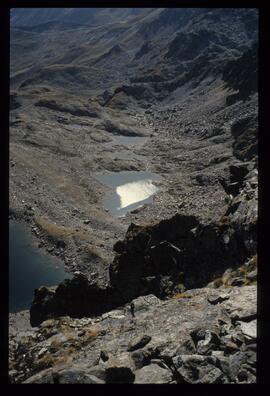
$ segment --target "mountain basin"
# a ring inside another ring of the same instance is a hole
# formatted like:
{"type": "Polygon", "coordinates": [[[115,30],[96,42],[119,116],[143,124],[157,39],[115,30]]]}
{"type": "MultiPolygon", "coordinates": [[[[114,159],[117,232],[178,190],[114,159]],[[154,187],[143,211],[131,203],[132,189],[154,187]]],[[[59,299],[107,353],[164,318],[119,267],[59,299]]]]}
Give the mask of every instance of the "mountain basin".
{"type": "Polygon", "coordinates": [[[153,183],[161,179],[156,175],[146,171],[123,171],[121,172],[114,172],[96,173],[95,176],[97,180],[106,185],[113,188],[113,192],[104,197],[103,202],[103,206],[115,216],[120,217],[124,216],[129,212],[141,206],[146,203],[152,203],[154,194],[156,194],[160,189],[153,183]]]}
{"type": "Polygon", "coordinates": [[[65,272],[63,263],[57,258],[52,258],[43,254],[32,244],[30,232],[23,223],[10,221],[9,226],[9,312],[16,312],[22,310],[29,309],[34,295],[34,290],[42,285],[51,286],[57,285],[66,278],[70,278],[72,276],[65,272]]]}

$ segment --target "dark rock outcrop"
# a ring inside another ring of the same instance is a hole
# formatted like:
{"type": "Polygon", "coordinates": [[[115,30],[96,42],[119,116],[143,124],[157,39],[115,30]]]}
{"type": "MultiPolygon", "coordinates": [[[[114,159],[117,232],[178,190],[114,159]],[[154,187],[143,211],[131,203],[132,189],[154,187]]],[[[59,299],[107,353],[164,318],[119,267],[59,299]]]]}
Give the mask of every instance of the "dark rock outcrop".
{"type": "Polygon", "coordinates": [[[110,287],[104,288],[100,288],[95,284],[91,284],[86,276],[79,274],[70,279],[66,279],[54,290],[43,286],[35,290],[35,294],[33,302],[30,309],[30,321],[32,326],[36,326],[46,319],[67,314],[72,317],[94,316],[102,313],[122,304],[123,300],[117,290],[110,287]]]}
{"type": "Polygon", "coordinates": [[[242,161],[250,161],[256,159],[258,154],[257,150],[258,140],[258,116],[255,114],[244,117],[234,122],[231,128],[231,132],[234,139],[233,150],[235,157],[242,161]]]}
{"type": "Polygon", "coordinates": [[[234,103],[239,100],[246,100],[251,93],[258,91],[258,53],[257,46],[253,45],[253,47],[247,51],[243,53],[243,55],[237,59],[229,61],[226,65],[223,71],[223,80],[226,82],[227,86],[233,89],[237,92],[228,96],[227,99],[227,104],[230,105],[234,103]]]}
{"type": "Polygon", "coordinates": [[[121,292],[126,300],[130,300],[140,295],[152,293],[162,298],[177,291],[182,291],[181,287],[187,288],[202,287],[216,277],[222,274],[228,266],[237,266],[243,261],[247,254],[243,241],[236,237],[234,229],[230,223],[202,224],[194,216],[187,216],[175,215],[172,219],[162,221],[153,227],[140,227],[133,224],[128,229],[125,240],[116,246],[118,253],[110,267],[110,274],[111,284],[121,292]]]}

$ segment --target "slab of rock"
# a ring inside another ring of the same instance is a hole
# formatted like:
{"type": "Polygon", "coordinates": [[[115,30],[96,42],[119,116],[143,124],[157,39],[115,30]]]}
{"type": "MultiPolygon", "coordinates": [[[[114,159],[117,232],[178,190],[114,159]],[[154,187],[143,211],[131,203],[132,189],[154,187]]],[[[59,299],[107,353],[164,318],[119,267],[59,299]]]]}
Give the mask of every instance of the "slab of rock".
{"type": "Polygon", "coordinates": [[[93,375],[89,374],[84,370],[86,369],[79,369],[69,368],[71,369],[66,369],[56,374],[58,375],[54,377],[54,383],[65,384],[104,384],[105,382],[93,375]]]}
{"type": "Polygon", "coordinates": [[[256,339],[257,337],[257,320],[253,320],[250,322],[238,322],[239,325],[240,323],[241,330],[245,337],[246,337],[249,339],[256,339]]]}
{"type": "Polygon", "coordinates": [[[150,364],[151,360],[157,358],[160,354],[160,349],[157,347],[152,347],[145,349],[141,349],[137,351],[131,353],[131,357],[136,368],[137,369],[139,369],[146,365],[150,364]]]}
{"type": "Polygon", "coordinates": [[[23,383],[28,384],[28,383],[31,384],[31,383],[36,384],[42,384],[40,383],[49,384],[54,384],[54,378],[52,374],[52,370],[50,369],[46,369],[30,377],[24,381],[23,382],[23,383]]]}
{"type": "Polygon", "coordinates": [[[141,296],[131,301],[134,305],[134,314],[136,315],[139,313],[146,312],[153,306],[158,306],[161,302],[161,300],[154,295],[152,294],[148,294],[150,295],[141,296]]]}
{"type": "Polygon", "coordinates": [[[138,349],[142,348],[146,345],[151,341],[151,337],[147,335],[145,335],[136,339],[130,343],[127,350],[130,352],[130,351],[134,351],[138,349]]]}
{"type": "Polygon", "coordinates": [[[172,373],[168,370],[159,366],[159,365],[155,364],[151,364],[146,366],[145,366],[135,372],[136,377],[135,378],[135,383],[140,384],[153,384],[170,383],[172,379],[172,373]]]}
{"type": "Polygon", "coordinates": [[[197,383],[204,384],[210,384],[227,383],[228,381],[220,369],[216,367],[212,367],[211,369],[205,369],[204,371],[205,373],[200,375],[200,377],[197,382],[197,383]]]}
{"type": "Polygon", "coordinates": [[[238,320],[243,321],[255,319],[257,314],[257,285],[251,285],[239,288],[235,288],[233,293],[233,297],[228,300],[223,302],[223,305],[230,317],[234,320],[238,320]]]}
{"type": "Polygon", "coordinates": [[[104,363],[105,371],[105,379],[106,383],[134,383],[135,375],[133,371],[134,367],[134,364],[129,354],[127,352],[118,356],[114,356],[109,358],[109,360],[104,363]]]}
{"type": "Polygon", "coordinates": [[[81,369],[77,368],[70,368],[64,369],[57,371],[50,369],[46,369],[35,375],[27,379],[24,383],[32,383],[39,384],[43,383],[48,384],[101,384],[105,382],[98,378],[93,375],[87,373],[86,368],[82,367],[81,369]]]}
{"type": "Polygon", "coordinates": [[[214,305],[222,302],[229,299],[230,297],[229,293],[222,293],[218,295],[217,294],[211,295],[209,295],[207,299],[208,301],[209,302],[214,305]]]}

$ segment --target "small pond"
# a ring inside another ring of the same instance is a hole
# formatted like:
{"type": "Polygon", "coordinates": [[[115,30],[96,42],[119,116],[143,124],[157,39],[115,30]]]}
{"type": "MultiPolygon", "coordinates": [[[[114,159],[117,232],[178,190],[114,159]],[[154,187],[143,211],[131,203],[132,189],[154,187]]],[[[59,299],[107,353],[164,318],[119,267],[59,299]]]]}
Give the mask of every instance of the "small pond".
{"type": "Polygon", "coordinates": [[[102,183],[113,188],[114,190],[112,194],[110,194],[103,199],[103,206],[110,211],[113,215],[118,217],[123,216],[128,212],[133,210],[141,206],[146,203],[151,203],[153,200],[153,195],[159,190],[157,186],[153,184],[153,181],[158,181],[159,177],[152,173],[145,171],[135,172],[137,171],[125,171],[121,172],[116,172],[96,173],[95,177],[102,183]]]}
{"type": "Polygon", "coordinates": [[[15,312],[26,309],[29,309],[34,295],[34,290],[42,285],[52,286],[58,284],[66,278],[70,278],[72,276],[64,271],[64,267],[60,259],[49,257],[41,254],[39,250],[32,245],[31,234],[24,224],[10,221],[9,226],[9,308],[10,312],[15,312]]]}

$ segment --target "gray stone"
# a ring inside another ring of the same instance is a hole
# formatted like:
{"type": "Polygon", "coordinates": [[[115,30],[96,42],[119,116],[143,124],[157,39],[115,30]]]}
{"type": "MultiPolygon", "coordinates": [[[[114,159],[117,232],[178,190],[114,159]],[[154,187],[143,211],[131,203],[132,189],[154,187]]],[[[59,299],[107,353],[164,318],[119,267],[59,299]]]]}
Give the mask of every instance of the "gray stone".
{"type": "Polygon", "coordinates": [[[197,383],[208,384],[224,383],[225,379],[224,375],[221,370],[217,368],[212,366],[204,370],[205,374],[201,376],[197,382],[197,383]]]}
{"type": "Polygon", "coordinates": [[[155,306],[160,304],[161,302],[161,300],[154,295],[152,294],[148,294],[150,295],[141,296],[137,298],[132,301],[134,305],[134,314],[148,311],[151,307],[151,306],[155,306]]]}
{"type": "Polygon", "coordinates": [[[178,381],[184,383],[196,383],[200,382],[201,377],[202,378],[209,372],[214,368],[214,363],[215,365],[217,360],[214,356],[191,355],[184,355],[173,358],[173,362],[177,372],[178,377],[179,375],[178,381]]]}
{"type": "Polygon", "coordinates": [[[105,371],[105,367],[101,365],[95,365],[93,366],[87,370],[88,374],[96,377],[103,381],[105,381],[106,377],[105,371]]]}
{"type": "Polygon", "coordinates": [[[151,337],[147,335],[145,335],[143,336],[138,338],[131,342],[127,350],[130,351],[134,351],[138,349],[142,348],[146,345],[151,341],[151,337]]]}
{"type": "Polygon", "coordinates": [[[230,297],[229,293],[222,293],[219,295],[209,295],[208,298],[207,298],[210,303],[215,305],[216,304],[220,303],[230,298],[230,297]]]}
{"type": "Polygon", "coordinates": [[[217,334],[209,330],[206,330],[204,333],[204,338],[199,340],[197,343],[196,350],[197,348],[197,353],[202,354],[210,354],[211,352],[211,350],[216,349],[217,345],[218,347],[220,343],[220,340],[217,334]]]}
{"type": "Polygon", "coordinates": [[[42,371],[26,379],[26,380],[22,382],[27,384],[27,383],[31,384],[31,383],[35,384],[45,383],[54,384],[54,378],[53,373],[51,368],[48,369],[42,370],[42,371]]]}
{"type": "Polygon", "coordinates": [[[192,339],[187,339],[182,345],[178,347],[176,351],[176,355],[186,355],[194,353],[196,353],[196,350],[195,345],[192,339]]]}
{"type": "Polygon", "coordinates": [[[47,348],[43,348],[45,347],[41,348],[42,349],[38,352],[37,356],[40,357],[43,355],[47,352],[47,348]]]}
{"type": "Polygon", "coordinates": [[[93,375],[89,374],[83,369],[78,369],[70,368],[72,369],[67,369],[60,372],[58,374],[54,381],[56,382],[54,383],[67,384],[101,384],[106,383],[93,375]]]}
{"type": "Polygon", "coordinates": [[[211,354],[213,356],[219,358],[219,357],[223,357],[224,355],[224,351],[218,351],[220,350],[216,351],[212,351],[211,354]]]}
{"type": "Polygon", "coordinates": [[[150,364],[151,359],[155,359],[159,357],[160,355],[160,349],[157,347],[150,347],[152,348],[143,349],[136,351],[131,354],[131,357],[136,368],[137,369],[139,369],[146,365],[150,364]]]}
{"type": "Polygon", "coordinates": [[[257,279],[257,269],[256,269],[252,271],[246,275],[246,278],[252,281],[258,280],[257,279]]]}
{"type": "Polygon", "coordinates": [[[247,360],[247,356],[246,353],[240,352],[238,352],[230,356],[229,360],[229,364],[230,376],[231,380],[236,381],[237,376],[242,366],[246,361],[247,360]]]}
{"type": "Polygon", "coordinates": [[[172,373],[167,369],[163,368],[156,364],[152,364],[145,366],[135,372],[135,383],[148,384],[154,384],[169,383],[172,379],[172,373]]]}
{"type": "Polygon", "coordinates": [[[249,339],[256,339],[257,337],[257,320],[253,320],[250,322],[238,322],[239,325],[240,323],[241,330],[245,337],[249,339]]]}

